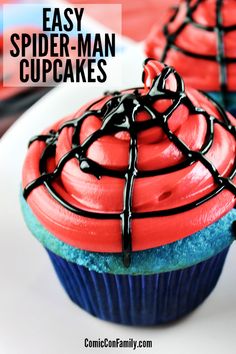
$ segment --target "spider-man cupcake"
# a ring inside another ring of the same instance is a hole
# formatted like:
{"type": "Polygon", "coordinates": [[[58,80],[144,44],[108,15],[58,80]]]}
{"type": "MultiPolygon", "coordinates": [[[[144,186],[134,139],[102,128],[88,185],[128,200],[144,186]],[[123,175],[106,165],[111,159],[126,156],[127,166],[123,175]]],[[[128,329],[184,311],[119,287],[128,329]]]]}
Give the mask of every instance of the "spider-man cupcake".
{"type": "Polygon", "coordinates": [[[178,72],[182,75],[186,83],[194,88],[208,92],[215,99],[227,109],[233,113],[236,113],[236,27],[236,0],[182,0],[177,8],[173,10],[168,22],[161,29],[159,25],[153,29],[148,38],[145,45],[146,54],[175,67],[178,72]]]}
{"type": "Polygon", "coordinates": [[[172,321],[188,313],[199,305],[209,294],[217,283],[229,247],[234,239],[233,223],[236,217],[235,204],[236,187],[235,182],[236,169],[235,160],[235,119],[224,111],[215,103],[193,89],[185,89],[184,82],[175,70],[154,60],[146,60],[143,74],[144,87],[109,93],[85,105],[74,114],[59,121],[31,140],[23,169],[22,195],[21,202],[27,226],[47,250],[60,280],[71,299],[80,306],[92,314],[106,320],[133,325],[152,325],[172,321]]]}

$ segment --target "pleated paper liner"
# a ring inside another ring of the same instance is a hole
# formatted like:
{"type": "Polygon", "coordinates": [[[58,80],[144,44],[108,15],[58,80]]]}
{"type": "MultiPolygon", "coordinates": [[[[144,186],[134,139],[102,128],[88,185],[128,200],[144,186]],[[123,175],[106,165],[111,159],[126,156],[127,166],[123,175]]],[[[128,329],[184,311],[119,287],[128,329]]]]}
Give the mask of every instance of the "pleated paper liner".
{"type": "Polygon", "coordinates": [[[68,261],[48,250],[47,251],[62,285],[73,302],[94,316],[105,320],[128,325],[155,325],[167,323],[176,320],[189,313],[202,303],[208,296],[214,288],[217,283],[223,267],[229,247],[207,260],[184,269],[152,275],[117,275],[106,273],[100,273],[88,270],[87,268],[68,261]]]}

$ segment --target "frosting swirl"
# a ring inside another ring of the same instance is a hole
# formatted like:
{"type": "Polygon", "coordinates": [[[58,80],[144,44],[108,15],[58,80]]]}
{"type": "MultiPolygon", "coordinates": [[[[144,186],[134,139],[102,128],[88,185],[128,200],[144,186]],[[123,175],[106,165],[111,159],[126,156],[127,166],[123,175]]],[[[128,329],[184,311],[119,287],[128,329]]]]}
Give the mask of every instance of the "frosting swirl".
{"type": "Polygon", "coordinates": [[[131,251],[144,250],[173,242],[200,230],[216,221],[234,207],[236,191],[235,182],[236,167],[235,160],[236,145],[235,136],[235,119],[206,97],[192,89],[185,91],[184,84],[178,73],[172,68],[150,59],[145,62],[143,77],[144,87],[119,92],[109,93],[97,100],[90,102],[73,115],[63,119],[32,139],[23,168],[23,181],[24,195],[32,210],[40,222],[60,240],[81,249],[100,252],[123,252],[125,266],[129,265],[131,251]]]}
{"type": "Polygon", "coordinates": [[[236,85],[236,49],[235,45],[236,37],[236,11],[235,0],[189,0],[191,1],[182,0],[178,8],[174,9],[171,14],[169,19],[162,29],[159,25],[154,27],[146,41],[145,48],[146,54],[174,67],[183,77],[186,83],[197,89],[208,91],[221,91],[223,95],[228,91],[235,91],[236,85]]]}

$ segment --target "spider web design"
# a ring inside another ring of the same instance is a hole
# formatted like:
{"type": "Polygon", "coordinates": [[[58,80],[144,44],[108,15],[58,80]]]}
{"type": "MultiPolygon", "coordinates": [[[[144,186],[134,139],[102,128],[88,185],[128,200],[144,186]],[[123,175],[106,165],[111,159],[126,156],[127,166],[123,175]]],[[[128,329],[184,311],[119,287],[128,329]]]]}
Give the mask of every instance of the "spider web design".
{"type": "Polygon", "coordinates": [[[227,76],[227,64],[236,63],[236,58],[226,57],[225,50],[224,41],[224,37],[226,33],[236,30],[236,25],[226,26],[223,25],[222,12],[222,7],[225,0],[216,0],[216,22],[215,26],[206,26],[198,23],[194,21],[193,16],[194,13],[197,9],[205,0],[198,0],[192,5],[194,1],[190,0],[186,0],[187,11],[186,16],[184,21],[175,32],[169,33],[168,27],[176,18],[180,10],[180,7],[177,7],[174,12],[168,23],[163,27],[163,32],[165,36],[166,40],[166,44],[160,59],[163,63],[166,60],[169,50],[173,49],[182,53],[187,56],[189,56],[198,59],[203,59],[207,61],[217,62],[219,65],[219,72],[221,95],[222,101],[225,107],[227,104],[228,83],[227,76]],[[181,33],[189,24],[204,31],[212,32],[216,32],[217,42],[217,55],[205,55],[188,51],[176,45],[176,39],[181,33]]]}
{"type": "Polygon", "coordinates": [[[154,79],[152,85],[147,94],[141,95],[138,88],[132,89],[132,93],[115,92],[111,98],[98,110],[93,110],[92,106],[103,100],[103,98],[92,104],[81,116],[66,122],[56,131],[50,131],[49,134],[36,136],[30,141],[30,145],[35,141],[42,141],[46,144],[39,163],[40,176],[25,187],[23,194],[26,199],[33,189],[41,185],[45,186],[52,197],[67,209],[72,212],[85,217],[99,219],[121,219],[122,231],[122,241],[123,261],[125,266],[129,267],[131,261],[132,245],[131,223],[132,219],[173,215],[190,210],[206,202],[226,189],[236,195],[236,187],[232,181],[236,173],[236,160],[227,177],[221,176],[217,169],[205,156],[211,147],[214,139],[214,125],[219,124],[236,138],[236,129],[231,124],[225,112],[216,102],[212,100],[222,120],[220,120],[209,114],[202,108],[194,106],[186,94],[183,81],[179,75],[173,68],[165,66],[161,73],[154,79]],[[170,209],[141,212],[133,212],[132,207],[133,188],[136,179],[141,178],[168,174],[185,168],[199,161],[211,174],[216,185],[215,190],[193,202],[170,209]],[[71,204],[61,197],[53,187],[51,182],[59,177],[65,164],[73,158],[77,158],[82,171],[93,175],[100,179],[103,175],[125,179],[123,198],[123,209],[121,213],[101,213],[84,210],[71,204]],[[186,156],[184,161],[176,165],[160,169],[142,171],[138,170],[136,165],[138,154],[137,134],[152,127],[161,127],[167,138],[186,156]],[[86,156],[89,147],[98,139],[122,131],[128,131],[130,136],[129,157],[128,168],[124,171],[119,171],[106,168],[100,165],[86,156]],[[193,151],[168,127],[168,120],[180,105],[185,105],[188,109],[190,115],[200,115],[206,120],[207,128],[205,139],[200,151],[193,151]],[[62,157],[53,172],[48,173],[46,168],[48,158],[55,156],[56,147],[59,135],[65,128],[73,128],[71,150],[62,157]],[[81,144],[78,140],[81,124],[91,115],[101,118],[101,127],[93,133],[81,144]],[[171,104],[162,114],[153,108],[153,103],[165,99],[171,99],[171,104]],[[172,91],[166,88],[166,81],[170,75],[174,75],[176,82],[176,91],[172,91]],[[136,121],[137,112],[148,112],[150,119],[143,121],[136,121]]]}

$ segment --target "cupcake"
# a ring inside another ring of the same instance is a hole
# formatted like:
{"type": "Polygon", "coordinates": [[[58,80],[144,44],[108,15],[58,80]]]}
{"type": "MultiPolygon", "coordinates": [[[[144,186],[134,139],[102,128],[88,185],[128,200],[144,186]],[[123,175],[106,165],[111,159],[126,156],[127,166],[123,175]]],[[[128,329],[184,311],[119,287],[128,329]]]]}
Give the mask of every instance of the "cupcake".
{"type": "Polygon", "coordinates": [[[236,5],[235,0],[207,0],[203,1],[191,0],[182,0],[177,8],[174,9],[169,19],[163,27],[157,26],[153,29],[147,39],[145,46],[145,50],[147,55],[173,66],[183,76],[185,83],[196,89],[201,90],[206,92],[232,113],[236,114],[236,5]]]}
{"type": "Polygon", "coordinates": [[[233,225],[236,215],[234,207],[236,194],[235,179],[236,170],[235,161],[235,119],[211,99],[192,89],[185,90],[184,82],[174,69],[149,58],[144,64],[143,87],[107,94],[86,104],[74,114],[59,121],[31,139],[23,168],[21,204],[26,223],[33,234],[46,249],[61,283],[73,302],[93,315],[105,320],[131,325],[154,325],[173,321],[187,314],[204,301],[214,288],[220,275],[229,248],[235,236],[233,225]]]}

